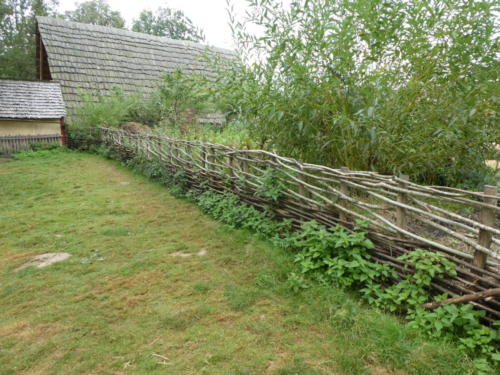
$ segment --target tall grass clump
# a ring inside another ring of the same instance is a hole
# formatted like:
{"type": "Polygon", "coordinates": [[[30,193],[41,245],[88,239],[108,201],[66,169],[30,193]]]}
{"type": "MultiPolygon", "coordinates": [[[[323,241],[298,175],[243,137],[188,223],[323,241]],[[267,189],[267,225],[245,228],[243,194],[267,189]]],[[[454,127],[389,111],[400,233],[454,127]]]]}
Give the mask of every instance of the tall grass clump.
{"type": "Polygon", "coordinates": [[[495,15],[495,1],[443,0],[298,0],[285,7],[278,0],[247,0],[249,11],[244,19],[232,18],[232,29],[244,64],[237,64],[218,78],[215,93],[228,111],[244,120],[259,144],[307,161],[364,170],[374,170],[384,173],[405,173],[422,182],[436,184],[484,183],[489,176],[483,161],[493,154],[493,144],[500,141],[500,131],[496,109],[498,105],[498,19],[495,15]],[[256,34],[249,31],[259,29],[256,34]]]}

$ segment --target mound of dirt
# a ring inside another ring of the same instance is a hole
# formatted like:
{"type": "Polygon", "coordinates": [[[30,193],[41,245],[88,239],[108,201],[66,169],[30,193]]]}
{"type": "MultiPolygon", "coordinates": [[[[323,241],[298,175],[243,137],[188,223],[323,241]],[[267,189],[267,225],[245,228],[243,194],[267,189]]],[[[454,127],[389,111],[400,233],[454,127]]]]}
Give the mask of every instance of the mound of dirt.
{"type": "Polygon", "coordinates": [[[134,122],[126,122],[120,126],[120,129],[130,133],[139,134],[151,133],[152,129],[148,126],[140,123],[134,122]]]}

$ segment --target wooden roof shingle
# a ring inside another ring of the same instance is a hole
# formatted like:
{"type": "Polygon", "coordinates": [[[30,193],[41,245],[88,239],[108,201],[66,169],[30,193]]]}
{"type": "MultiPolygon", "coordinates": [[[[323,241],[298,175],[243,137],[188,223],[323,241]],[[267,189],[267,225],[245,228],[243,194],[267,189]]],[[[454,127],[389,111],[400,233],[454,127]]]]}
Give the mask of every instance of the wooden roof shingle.
{"type": "Polygon", "coordinates": [[[0,118],[19,119],[58,119],[65,116],[65,108],[60,85],[56,82],[34,81],[28,81],[0,79],[0,118]]]}
{"type": "Polygon", "coordinates": [[[80,103],[80,94],[85,91],[94,92],[98,91],[105,96],[115,87],[121,87],[126,94],[137,94],[150,92],[157,87],[164,73],[180,70],[186,73],[199,73],[211,78],[215,74],[202,57],[206,53],[215,53],[228,60],[232,60],[235,56],[232,51],[206,46],[195,42],[178,40],[108,27],[72,22],[50,17],[37,17],[38,29],[47,55],[51,78],[61,83],[63,94],[69,113],[80,103]]]}

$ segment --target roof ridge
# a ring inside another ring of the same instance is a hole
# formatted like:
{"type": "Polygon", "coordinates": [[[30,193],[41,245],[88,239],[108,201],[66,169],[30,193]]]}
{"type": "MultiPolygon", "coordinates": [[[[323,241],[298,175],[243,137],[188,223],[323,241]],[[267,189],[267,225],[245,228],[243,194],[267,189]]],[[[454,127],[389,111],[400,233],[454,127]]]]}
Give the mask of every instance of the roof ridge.
{"type": "Polygon", "coordinates": [[[209,49],[215,52],[231,54],[235,54],[234,50],[209,45],[188,40],[174,39],[167,37],[158,36],[145,33],[137,32],[126,29],[122,29],[108,26],[97,25],[66,20],[61,18],[45,16],[36,16],[37,23],[62,26],[68,26],[72,25],[80,29],[91,31],[96,31],[132,36],[145,39],[154,40],[167,43],[185,46],[189,46],[204,49],[209,49]]]}

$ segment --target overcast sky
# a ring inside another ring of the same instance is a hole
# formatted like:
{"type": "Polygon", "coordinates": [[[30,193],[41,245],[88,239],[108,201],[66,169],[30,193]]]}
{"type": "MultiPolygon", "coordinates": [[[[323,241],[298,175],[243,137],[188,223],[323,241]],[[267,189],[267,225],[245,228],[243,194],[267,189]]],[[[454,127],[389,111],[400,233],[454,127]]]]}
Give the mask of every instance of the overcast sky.
{"type": "MultiPolygon", "coordinates": [[[[159,7],[168,7],[181,10],[192,20],[195,25],[202,28],[205,34],[208,44],[225,48],[233,49],[234,45],[228,24],[229,18],[226,9],[226,0],[108,0],[110,7],[114,10],[118,10],[125,19],[127,23],[127,27],[130,28],[132,20],[137,17],[141,10],[146,9],[154,10],[159,7]]],[[[75,0],[59,0],[59,12],[76,9],[75,0]]],[[[243,0],[231,0],[239,14],[244,14],[246,7],[246,2],[243,0]]]]}

